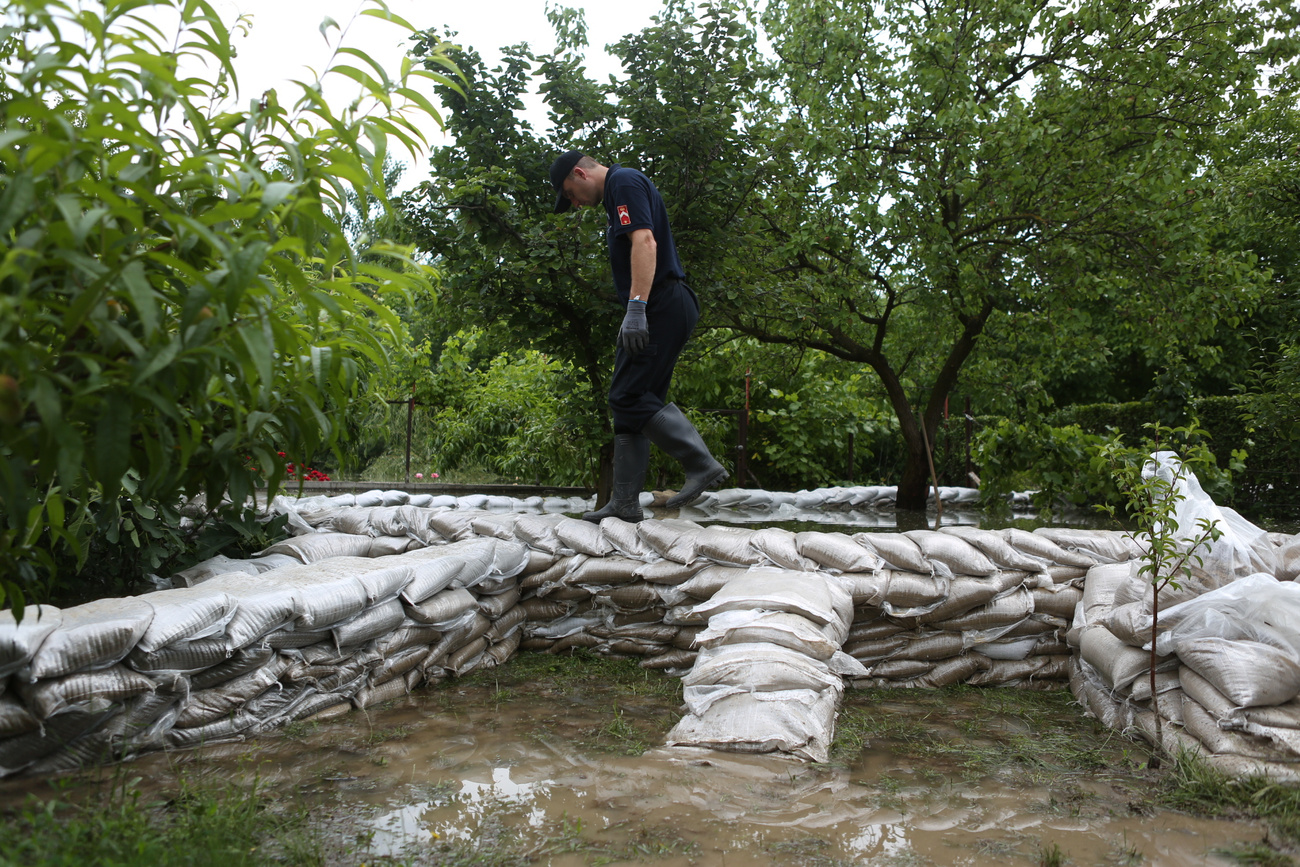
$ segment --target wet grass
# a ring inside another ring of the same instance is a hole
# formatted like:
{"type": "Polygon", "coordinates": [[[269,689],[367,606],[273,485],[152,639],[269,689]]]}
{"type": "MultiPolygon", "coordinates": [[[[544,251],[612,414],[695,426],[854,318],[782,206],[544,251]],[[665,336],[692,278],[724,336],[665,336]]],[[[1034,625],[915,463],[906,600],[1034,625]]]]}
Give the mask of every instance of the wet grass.
{"type": "MultiPolygon", "coordinates": [[[[680,680],[639,666],[635,659],[608,659],[582,650],[567,654],[520,654],[501,667],[445,683],[436,688],[445,696],[444,706],[465,710],[465,701],[483,701],[495,708],[517,702],[531,707],[538,696],[561,699],[567,707],[582,707],[605,722],[570,734],[571,741],[587,752],[635,756],[663,743],[665,733],[678,721],[682,689],[680,680]]],[[[562,719],[539,717],[534,722],[537,737],[559,737],[565,729],[562,719]]]]}
{"type": "Polygon", "coordinates": [[[965,780],[1008,772],[1047,782],[1059,780],[1062,774],[1101,772],[1124,760],[1114,735],[1082,717],[1068,692],[978,688],[959,686],[933,690],[863,690],[846,692],[831,752],[834,762],[850,762],[870,744],[888,744],[891,750],[906,757],[952,765],[965,780]]]}
{"type": "Polygon", "coordinates": [[[1183,753],[1174,757],[1173,766],[1153,797],[1159,804],[1203,816],[1228,819],[1251,818],[1265,821],[1269,830],[1268,846],[1247,846],[1230,854],[1243,864],[1295,864],[1290,855],[1278,855],[1285,860],[1265,860],[1265,850],[1278,854],[1278,848],[1294,853],[1300,850],[1300,787],[1282,784],[1259,777],[1238,779],[1227,776],[1189,754],[1183,753]]]}
{"type": "Polygon", "coordinates": [[[179,776],[167,795],[144,797],[136,781],[119,769],[108,779],[67,778],[56,783],[57,795],[47,798],[29,797],[22,807],[7,813],[0,824],[0,864],[30,867],[106,864],[121,867],[172,865],[179,867],[238,867],[276,862],[294,865],[319,865],[316,843],[306,831],[306,813],[284,813],[256,784],[245,786],[179,776]]]}

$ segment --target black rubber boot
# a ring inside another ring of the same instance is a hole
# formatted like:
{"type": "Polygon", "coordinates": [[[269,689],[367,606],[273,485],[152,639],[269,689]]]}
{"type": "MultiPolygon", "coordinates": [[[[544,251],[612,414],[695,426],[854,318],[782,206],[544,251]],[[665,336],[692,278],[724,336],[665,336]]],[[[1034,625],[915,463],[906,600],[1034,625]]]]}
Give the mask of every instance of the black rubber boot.
{"type": "Polygon", "coordinates": [[[616,517],[630,523],[640,522],[645,515],[640,503],[640,496],[648,466],[650,441],[643,435],[616,434],[614,440],[612,499],[601,509],[583,514],[583,520],[598,523],[606,517],[616,517]]]}
{"type": "Polygon", "coordinates": [[[669,403],[647,423],[642,432],[652,442],[680,463],[685,471],[685,480],[680,491],[664,504],[669,508],[677,508],[694,502],[707,490],[720,484],[729,476],[729,471],[713,458],[701,436],[687,417],[673,403],[669,403]]]}

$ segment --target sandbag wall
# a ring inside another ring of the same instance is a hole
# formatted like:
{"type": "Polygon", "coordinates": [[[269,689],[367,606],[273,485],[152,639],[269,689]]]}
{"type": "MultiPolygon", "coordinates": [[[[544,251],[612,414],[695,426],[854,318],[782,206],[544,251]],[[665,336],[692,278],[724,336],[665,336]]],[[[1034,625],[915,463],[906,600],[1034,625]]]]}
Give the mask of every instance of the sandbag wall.
{"type": "Polygon", "coordinates": [[[1161,590],[1155,653],[1154,690],[1151,675],[1153,586],[1136,562],[1090,568],[1085,595],[1066,638],[1079,653],[1070,660],[1072,691],[1089,712],[1109,727],[1159,743],[1172,754],[1185,749],[1233,776],[1266,774],[1276,779],[1300,781],[1300,584],[1300,537],[1262,533],[1253,546],[1239,545],[1239,563],[1208,571],[1200,567],[1161,590]]]}
{"type": "Polygon", "coordinates": [[[960,526],[934,531],[845,534],[706,526],[680,519],[591,524],[548,510],[573,504],[465,498],[423,506],[377,491],[379,505],[356,506],[360,496],[276,502],[298,534],[249,560],[218,558],[175,576],[173,590],[60,611],[46,606],[0,628],[0,773],[40,773],[149,750],[242,738],[290,721],[332,715],[401,695],[417,685],[501,663],[519,649],[556,653],[580,647],[687,678],[688,714],[673,741],[737,749],[778,749],[818,759],[831,740],[833,711],[843,686],[937,686],[952,683],[1038,687],[1082,682],[1065,640],[1097,576],[1128,569],[1141,550],[1121,533],[1051,529],[989,531],[960,526]],[[791,726],[773,737],[754,726],[744,733],[748,701],[775,700],[795,689],[809,713],[787,706],[791,726]],[[816,604],[771,601],[782,587],[825,599],[816,604]],[[737,664],[748,654],[775,676],[737,664]]]}
{"type": "Polygon", "coordinates": [[[327,717],[403,695],[416,685],[505,661],[518,647],[522,617],[516,606],[518,575],[530,562],[525,545],[488,538],[401,553],[415,541],[331,533],[293,538],[253,561],[214,561],[183,576],[194,585],[122,599],[106,599],[62,610],[47,605],[28,610],[18,625],[9,611],[0,617],[0,774],[48,773],[158,749],[179,748],[237,740],[295,720],[327,717]]]}

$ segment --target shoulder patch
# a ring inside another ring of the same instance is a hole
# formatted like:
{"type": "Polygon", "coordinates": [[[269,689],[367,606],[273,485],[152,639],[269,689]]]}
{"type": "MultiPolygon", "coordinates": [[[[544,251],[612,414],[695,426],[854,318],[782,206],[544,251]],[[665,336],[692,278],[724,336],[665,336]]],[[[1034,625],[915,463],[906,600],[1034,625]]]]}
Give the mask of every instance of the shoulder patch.
{"type": "Polygon", "coordinates": [[[627,205],[617,205],[617,211],[621,225],[630,225],[631,221],[627,205]]]}

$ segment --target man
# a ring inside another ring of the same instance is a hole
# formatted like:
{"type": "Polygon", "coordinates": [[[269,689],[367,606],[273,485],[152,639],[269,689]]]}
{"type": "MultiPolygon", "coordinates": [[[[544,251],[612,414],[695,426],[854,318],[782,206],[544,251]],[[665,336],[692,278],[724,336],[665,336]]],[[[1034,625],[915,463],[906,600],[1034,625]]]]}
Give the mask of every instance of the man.
{"type": "Polygon", "coordinates": [[[557,193],[555,213],[563,213],[571,207],[604,205],[608,220],[606,237],[615,286],[626,312],[616,340],[616,356],[609,397],[615,432],[612,498],[602,509],[582,515],[594,523],[611,516],[635,523],[644,517],[639,500],[648,464],[651,441],[683,465],[685,480],[679,493],[665,503],[670,509],[689,504],[727,478],[729,472],[712,456],[699,433],[684,414],[666,398],[675,363],[699,316],[698,300],[688,285],[677,255],[663,199],[652,182],[641,172],[616,165],[605,167],[579,151],[568,151],[552,162],[550,180],[557,193]]]}

